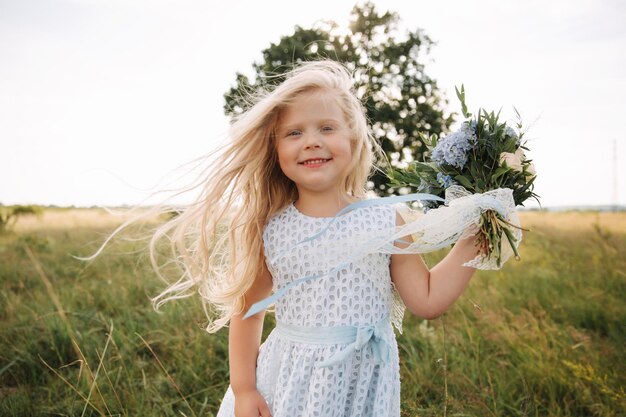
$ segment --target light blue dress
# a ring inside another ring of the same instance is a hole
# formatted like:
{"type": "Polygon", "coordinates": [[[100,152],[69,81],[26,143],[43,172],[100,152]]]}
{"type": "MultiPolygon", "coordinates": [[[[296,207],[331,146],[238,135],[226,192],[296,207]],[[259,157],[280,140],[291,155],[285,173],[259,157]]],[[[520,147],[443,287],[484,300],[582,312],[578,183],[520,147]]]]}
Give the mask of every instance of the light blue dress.
{"type": "MultiPolygon", "coordinates": [[[[371,254],[354,260],[337,272],[326,274],[334,266],[332,254],[343,249],[333,246],[332,242],[358,241],[382,232],[388,234],[395,230],[396,209],[388,205],[368,207],[351,211],[332,222],[322,238],[297,245],[320,230],[330,222],[330,218],[317,218],[304,215],[291,204],[268,222],[263,235],[266,263],[272,275],[274,293],[296,279],[311,275],[323,275],[317,279],[307,281],[292,288],[276,301],[275,314],[277,325],[261,345],[257,361],[257,388],[266,400],[273,417],[400,417],[400,381],[398,349],[391,321],[398,326],[397,313],[394,320],[394,305],[398,299],[390,279],[390,254],[371,254]]],[[[234,396],[230,386],[224,396],[217,417],[234,417],[234,396]]]]}

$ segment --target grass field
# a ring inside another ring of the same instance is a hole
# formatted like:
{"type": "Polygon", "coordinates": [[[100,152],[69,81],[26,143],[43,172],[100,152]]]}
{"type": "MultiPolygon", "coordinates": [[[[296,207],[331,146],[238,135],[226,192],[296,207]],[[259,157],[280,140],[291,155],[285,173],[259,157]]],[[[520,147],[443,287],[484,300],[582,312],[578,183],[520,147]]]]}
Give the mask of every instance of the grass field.
{"type": "MultiPolygon", "coordinates": [[[[70,210],[48,209],[41,218],[23,218],[12,231],[0,237],[0,416],[109,416],[213,416],[228,385],[228,329],[211,335],[203,331],[204,313],[194,298],[167,304],[161,313],[154,313],[148,298],[164,288],[148,265],[144,243],[116,241],[91,265],[70,257],[90,255],[119,220],[98,209],[70,210]]],[[[478,271],[465,295],[441,318],[431,321],[405,316],[404,333],[396,338],[400,348],[403,416],[626,416],[626,213],[564,212],[521,212],[522,226],[530,228],[521,245],[521,261],[510,260],[501,271],[478,271]]],[[[442,251],[425,256],[432,267],[446,252],[442,251]]],[[[275,319],[268,313],[263,337],[271,331],[275,319]]]]}

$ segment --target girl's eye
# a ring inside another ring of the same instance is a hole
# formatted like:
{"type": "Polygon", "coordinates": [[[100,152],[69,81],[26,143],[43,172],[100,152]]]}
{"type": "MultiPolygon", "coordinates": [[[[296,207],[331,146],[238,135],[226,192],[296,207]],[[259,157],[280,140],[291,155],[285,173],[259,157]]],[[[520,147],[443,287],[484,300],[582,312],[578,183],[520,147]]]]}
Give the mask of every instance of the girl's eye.
{"type": "MultiPolygon", "coordinates": [[[[300,136],[302,135],[302,131],[295,129],[296,130],[291,130],[286,133],[284,137],[295,137],[300,136]]],[[[324,133],[328,133],[336,131],[335,130],[333,126],[323,126],[320,128],[320,132],[324,133]]]]}

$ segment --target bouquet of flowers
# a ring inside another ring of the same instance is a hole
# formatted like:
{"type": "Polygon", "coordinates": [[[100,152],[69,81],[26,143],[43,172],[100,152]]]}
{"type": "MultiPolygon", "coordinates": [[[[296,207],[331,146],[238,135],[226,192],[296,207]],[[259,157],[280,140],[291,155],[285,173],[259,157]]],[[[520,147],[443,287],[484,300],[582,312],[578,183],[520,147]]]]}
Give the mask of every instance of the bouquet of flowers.
{"type": "MultiPolygon", "coordinates": [[[[534,198],[539,201],[533,190],[536,174],[532,160],[526,158],[524,151],[528,151],[523,138],[521,119],[519,113],[514,109],[517,117],[516,130],[499,120],[499,115],[480,108],[476,117],[466,110],[464,85],[460,89],[454,88],[461,103],[463,115],[466,119],[458,130],[439,139],[436,135],[419,134],[427,148],[424,162],[412,162],[405,170],[393,169],[388,172],[391,188],[410,187],[417,188],[418,192],[426,192],[443,198],[449,188],[467,190],[468,193],[479,194],[498,189],[511,189],[515,206],[520,205],[529,198],[534,198]]],[[[480,253],[488,259],[495,256],[498,268],[501,264],[502,236],[504,235],[513,249],[516,259],[520,259],[515,243],[516,238],[512,228],[516,227],[525,230],[509,222],[497,210],[487,210],[482,213],[479,224],[480,232],[479,239],[480,253]]],[[[443,204],[436,201],[425,202],[426,212],[443,204]]]]}

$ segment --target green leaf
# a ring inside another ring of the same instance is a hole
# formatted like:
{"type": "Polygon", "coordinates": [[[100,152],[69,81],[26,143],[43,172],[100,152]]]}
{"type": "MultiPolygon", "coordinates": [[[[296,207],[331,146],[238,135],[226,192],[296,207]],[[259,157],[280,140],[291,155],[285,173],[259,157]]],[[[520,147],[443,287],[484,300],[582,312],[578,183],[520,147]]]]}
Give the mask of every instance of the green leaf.
{"type": "Polygon", "coordinates": [[[458,175],[454,177],[455,179],[456,180],[467,189],[470,190],[474,190],[474,186],[473,185],[465,176],[461,175],[458,175]]]}
{"type": "Polygon", "coordinates": [[[475,188],[477,192],[482,192],[486,191],[485,188],[486,188],[485,185],[484,181],[480,178],[476,178],[475,180],[476,186],[475,188]]]}
{"type": "Polygon", "coordinates": [[[497,168],[491,178],[493,182],[494,181],[495,182],[498,178],[511,170],[511,168],[507,166],[501,166],[497,168]]]}
{"type": "Polygon", "coordinates": [[[433,173],[437,172],[433,162],[413,162],[412,165],[416,171],[423,171],[431,173],[433,173]]]}
{"type": "Polygon", "coordinates": [[[461,103],[462,108],[462,112],[465,118],[469,118],[473,115],[467,111],[467,107],[465,101],[465,93],[464,86],[462,83],[460,92],[459,90],[455,85],[455,89],[457,96],[461,103]]]}

